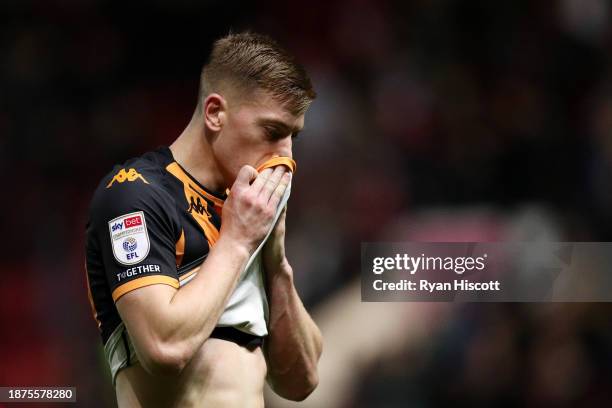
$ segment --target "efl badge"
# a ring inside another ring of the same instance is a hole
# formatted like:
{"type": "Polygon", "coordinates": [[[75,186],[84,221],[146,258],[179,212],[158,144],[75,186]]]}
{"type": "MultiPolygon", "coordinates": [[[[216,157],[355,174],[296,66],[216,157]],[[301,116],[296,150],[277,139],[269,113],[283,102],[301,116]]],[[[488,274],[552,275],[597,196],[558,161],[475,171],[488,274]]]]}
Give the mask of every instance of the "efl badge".
{"type": "Polygon", "coordinates": [[[121,216],[112,220],[108,223],[114,257],[120,264],[129,265],[135,264],[143,260],[147,257],[150,246],[144,213],[140,211],[121,216]]]}

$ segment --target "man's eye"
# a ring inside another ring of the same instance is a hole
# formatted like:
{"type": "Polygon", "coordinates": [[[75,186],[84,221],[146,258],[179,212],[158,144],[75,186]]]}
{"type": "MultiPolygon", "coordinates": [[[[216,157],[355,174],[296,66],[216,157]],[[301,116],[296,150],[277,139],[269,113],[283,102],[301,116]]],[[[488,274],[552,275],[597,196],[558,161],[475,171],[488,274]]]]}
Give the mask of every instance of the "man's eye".
{"type": "Polygon", "coordinates": [[[266,129],[266,133],[269,139],[274,140],[281,139],[283,136],[280,131],[279,131],[276,129],[266,129]]]}

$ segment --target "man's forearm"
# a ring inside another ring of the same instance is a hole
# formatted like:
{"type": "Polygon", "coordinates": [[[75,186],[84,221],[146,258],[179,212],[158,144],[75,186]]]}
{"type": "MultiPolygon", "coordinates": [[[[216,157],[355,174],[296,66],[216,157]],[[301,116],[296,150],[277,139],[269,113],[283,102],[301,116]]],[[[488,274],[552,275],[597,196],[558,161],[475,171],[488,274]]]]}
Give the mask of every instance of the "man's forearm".
{"type": "Polygon", "coordinates": [[[235,287],[237,281],[247,262],[250,255],[248,251],[233,242],[222,237],[211,250],[206,260],[199,269],[197,274],[189,284],[179,289],[172,298],[168,306],[165,322],[160,320],[160,324],[166,324],[165,331],[161,327],[163,333],[167,336],[166,341],[185,349],[186,354],[191,354],[196,351],[209,336],[221,315],[235,287]]]}
{"type": "Polygon", "coordinates": [[[265,343],[268,366],[268,374],[270,385],[280,395],[288,399],[300,400],[306,397],[318,384],[317,365],[322,349],[322,337],[318,328],[305,309],[298,295],[293,282],[293,272],[288,263],[284,262],[277,273],[267,274],[267,285],[270,310],[269,335],[265,343]]]}

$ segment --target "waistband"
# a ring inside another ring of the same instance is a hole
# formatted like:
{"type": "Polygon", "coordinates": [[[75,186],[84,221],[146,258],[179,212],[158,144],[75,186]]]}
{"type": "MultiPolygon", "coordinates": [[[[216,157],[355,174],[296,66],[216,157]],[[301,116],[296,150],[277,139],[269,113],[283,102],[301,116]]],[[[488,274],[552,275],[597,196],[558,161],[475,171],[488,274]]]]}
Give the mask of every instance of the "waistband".
{"type": "Polygon", "coordinates": [[[241,346],[249,348],[252,348],[263,345],[264,337],[257,336],[247,333],[241,331],[233,327],[219,327],[219,326],[214,329],[210,335],[210,337],[224,340],[233,342],[241,346]]]}

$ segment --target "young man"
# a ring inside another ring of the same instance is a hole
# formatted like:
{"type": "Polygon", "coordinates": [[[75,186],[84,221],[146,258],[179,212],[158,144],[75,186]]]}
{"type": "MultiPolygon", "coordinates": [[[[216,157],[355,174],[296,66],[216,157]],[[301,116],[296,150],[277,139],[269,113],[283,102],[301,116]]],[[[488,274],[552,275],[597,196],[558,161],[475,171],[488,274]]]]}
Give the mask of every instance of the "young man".
{"type": "Polygon", "coordinates": [[[265,379],[278,394],[292,400],[302,400],[317,387],[317,365],[322,349],[321,333],[304,308],[293,285],[293,271],[285,255],[285,202],[288,197],[292,169],[292,140],[303,127],[305,111],[316,96],[306,72],[270,38],[252,33],[231,34],[217,41],[202,72],[198,103],[189,125],[169,148],[161,148],[118,166],[102,180],[93,197],[87,229],[86,262],[90,299],[101,333],[120,407],[263,407],[263,388],[265,379]],[[269,166],[261,166],[275,158],[269,166]]]}

